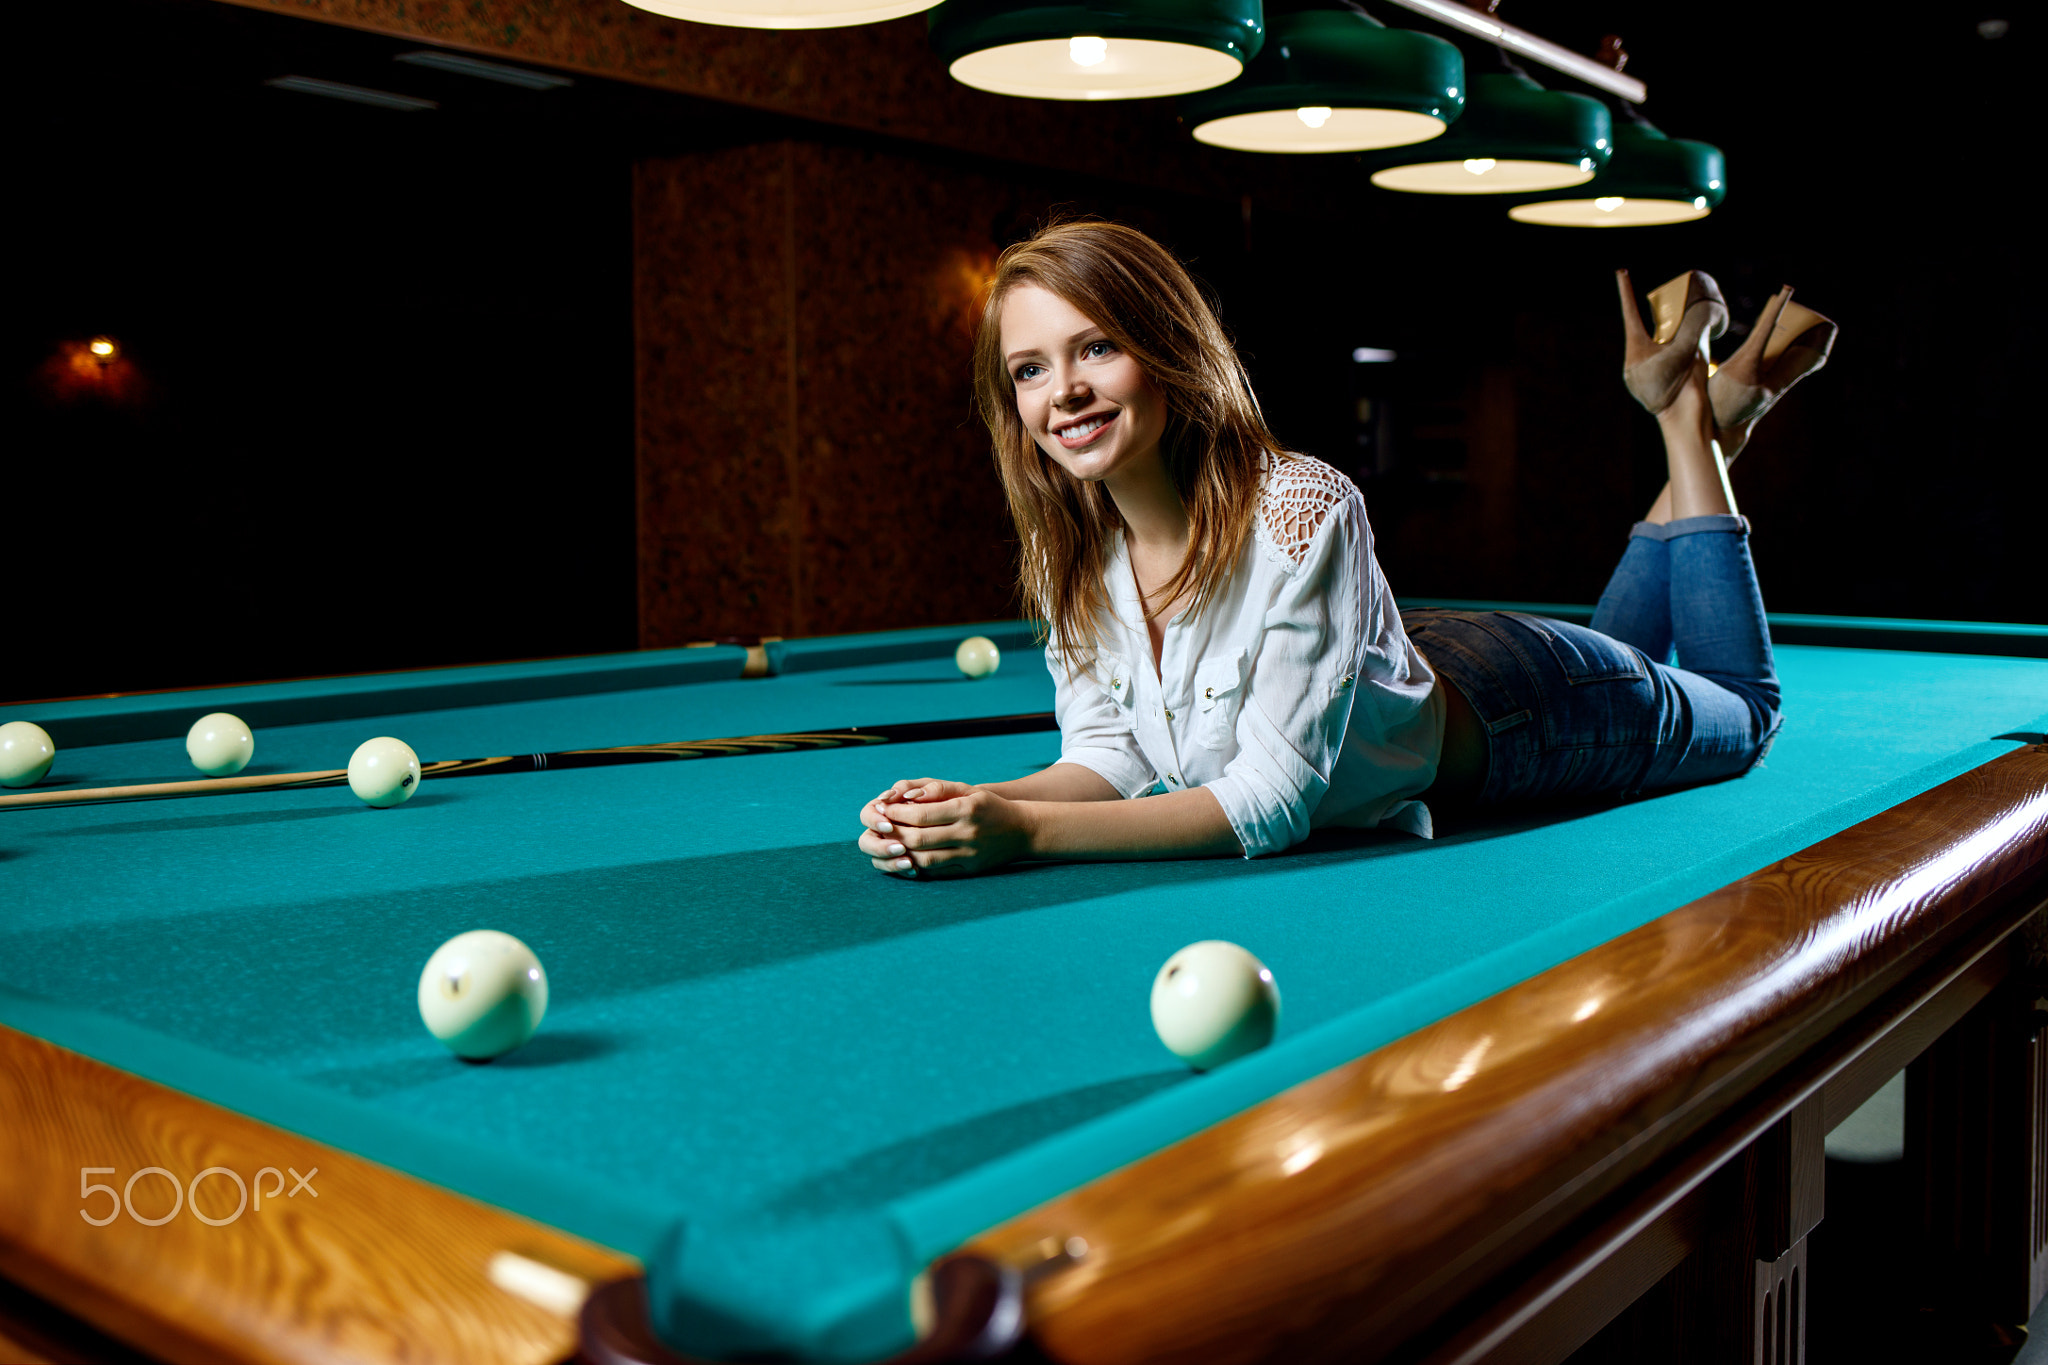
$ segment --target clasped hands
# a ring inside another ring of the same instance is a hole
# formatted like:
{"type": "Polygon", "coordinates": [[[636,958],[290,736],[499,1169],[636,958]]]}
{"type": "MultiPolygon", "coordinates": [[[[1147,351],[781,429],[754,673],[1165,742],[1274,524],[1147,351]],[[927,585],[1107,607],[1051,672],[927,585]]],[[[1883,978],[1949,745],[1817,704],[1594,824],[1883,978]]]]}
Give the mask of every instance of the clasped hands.
{"type": "Polygon", "coordinates": [[[991,870],[1030,852],[1031,832],[1024,804],[964,783],[929,778],[899,781],[862,807],[863,832],[857,845],[877,870],[899,876],[920,878],[971,875],[991,870]]]}

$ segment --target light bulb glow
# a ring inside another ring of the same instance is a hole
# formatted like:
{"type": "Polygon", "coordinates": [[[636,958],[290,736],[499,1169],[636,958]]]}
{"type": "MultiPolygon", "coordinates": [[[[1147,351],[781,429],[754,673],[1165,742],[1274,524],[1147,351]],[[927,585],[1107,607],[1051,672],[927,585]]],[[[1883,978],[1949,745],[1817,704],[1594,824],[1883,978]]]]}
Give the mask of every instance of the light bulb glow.
{"type": "Polygon", "coordinates": [[[765,0],[666,0],[630,0],[640,8],[672,18],[713,25],[780,30],[835,28],[886,21],[932,8],[933,0],[765,0]]]}
{"type": "Polygon", "coordinates": [[[1323,153],[1370,150],[1425,142],[1444,133],[1446,121],[1429,115],[1389,109],[1305,106],[1234,114],[1198,123],[1192,133],[1199,142],[1241,150],[1274,153],[1323,153]]]}
{"type": "Polygon", "coordinates": [[[93,355],[103,358],[110,358],[115,354],[116,348],[113,342],[105,337],[96,337],[89,344],[89,349],[93,355]]]}
{"type": "Polygon", "coordinates": [[[1698,196],[1693,199],[1692,204],[1695,209],[1706,209],[1707,201],[1704,196],[1698,196]]]}
{"type": "MultiPolygon", "coordinates": [[[[1190,93],[1226,83],[1243,73],[1243,61],[1236,55],[1196,43],[1118,36],[1113,42],[1101,36],[1086,34],[1017,41],[969,51],[949,63],[952,78],[973,88],[1015,97],[1090,101],[1157,97],[1190,93]]],[[[1290,107],[1275,112],[1299,133],[1305,133],[1290,107]]]]}
{"type": "Polygon", "coordinates": [[[1520,160],[1506,157],[1426,162],[1384,168],[1371,173],[1371,183],[1381,188],[1405,192],[1448,194],[1506,194],[1539,192],[1582,185],[1594,177],[1569,163],[1520,160]]]}
{"type": "Polygon", "coordinates": [[[1609,196],[1600,198],[1558,199],[1517,205],[1509,210],[1509,217],[1518,222],[1564,227],[1614,228],[1690,222],[1708,216],[1710,210],[1687,200],[1640,197],[1609,196]]]}

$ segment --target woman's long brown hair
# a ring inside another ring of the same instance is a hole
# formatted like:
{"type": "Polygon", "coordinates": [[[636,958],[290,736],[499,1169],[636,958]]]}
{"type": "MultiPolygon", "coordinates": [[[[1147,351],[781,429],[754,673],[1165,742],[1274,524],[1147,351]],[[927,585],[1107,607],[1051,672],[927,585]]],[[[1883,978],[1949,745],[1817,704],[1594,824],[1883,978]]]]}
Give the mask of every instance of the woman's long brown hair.
{"type": "Polygon", "coordinates": [[[1169,415],[1161,453],[1190,519],[1189,551],[1173,578],[1151,595],[1154,602],[1170,603],[1191,592],[1190,612],[1199,612],[1224,584],[1252,534],[1263,456],[1282,453],[1265,420],[1235,349],[1201,288],[1172,254],[1143,233],[1109,221],[1057,222],[1003,252],[974,343],[976,404],[992,436],[995,459],[1020,540],[1020,582],[1025,604],[1045,621],[1072,677],[1092,666],[1098,632],[1111,613],[1103,579],[1109,533],[1122,525],[1114,504],[1100,483],[1077,480],[1039,447],[1017,413],[1014,385],[1001,349],[1000,314],[1006,295],[1019,284],[1033,284],[1066,301],[1107,334],[1166,396],[1169,415]]]}

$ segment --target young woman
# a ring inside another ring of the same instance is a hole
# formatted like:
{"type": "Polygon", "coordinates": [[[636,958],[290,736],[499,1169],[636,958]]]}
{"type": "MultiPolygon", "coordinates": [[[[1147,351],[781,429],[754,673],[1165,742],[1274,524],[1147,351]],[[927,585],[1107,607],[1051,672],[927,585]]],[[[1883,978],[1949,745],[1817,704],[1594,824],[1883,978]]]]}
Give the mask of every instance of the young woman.
{"type": "Polygon", "coordinates": [[[1062,759],[1022,780],[975,785],[932,777],[898,782],[862,807],[859,846],[878,870],[906,877],[973,875],[1022,857],[1112,860],[1277,853],[1325,826],[1389,827],[1429,837],[1432,807],[1655,791],[1739,775],[1759,762],[1780,722],[1771,649],[1746,539],[1714,442],[1731,458],[1777,396],[1824,361],[1834,326],[1777,294],[1743,347],[1709,380],[1705,343],[1725,330],[1728,313],[1711,279],[1694,272],[1652,293],[1656,335],[1645,331],[1625,271],[1619,276],[1627,340],[1624,380],[1662,427],[1671,481],[1633,533],[1589,628],[1513,613],[1399,610],[1376,559],[1360,492],[1329,465],[1284,451],[1267,428],[1234,349],[1196,284],[1171,254],[1139,232],[1109,222],[1055,225],[1003,253],[975,346],[975,386],[1020,540],[1023,598],[1047,623],[1062,759]]]}

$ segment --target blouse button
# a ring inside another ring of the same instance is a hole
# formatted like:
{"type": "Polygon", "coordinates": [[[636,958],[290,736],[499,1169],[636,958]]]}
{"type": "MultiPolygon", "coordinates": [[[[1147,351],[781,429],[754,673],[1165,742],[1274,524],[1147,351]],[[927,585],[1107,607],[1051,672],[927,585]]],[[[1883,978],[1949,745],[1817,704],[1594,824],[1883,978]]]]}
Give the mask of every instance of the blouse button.
{"type": "Polygon", "coordinates": [[[1213,699],[1214,695],[1214,687],[1210,687],[1204,689],[1204,699],[1213,699]]]}
{"type": "Polygon", "coordinates": [[[1355,675],[1345,675],[1340,681],[1339,686],[1339,690],[1351,687],[1355,680],[1355,675]]]}
{"type": "Polygon", "coordinates": [[[1169,708],[1164,711],[1165,718],[1169,721],[1174,720],[1174,714],[1169,708]]]}

